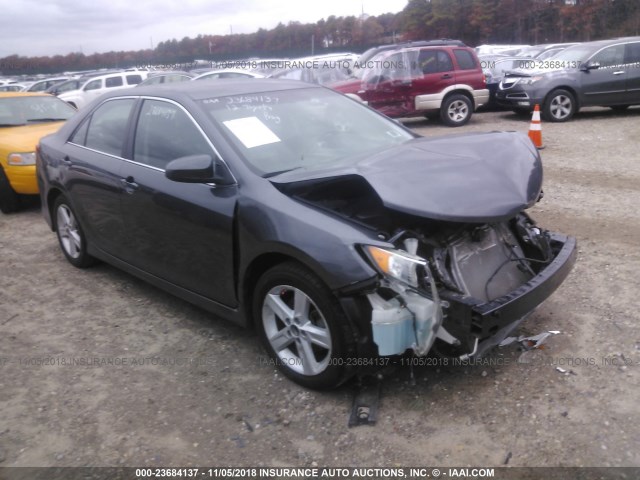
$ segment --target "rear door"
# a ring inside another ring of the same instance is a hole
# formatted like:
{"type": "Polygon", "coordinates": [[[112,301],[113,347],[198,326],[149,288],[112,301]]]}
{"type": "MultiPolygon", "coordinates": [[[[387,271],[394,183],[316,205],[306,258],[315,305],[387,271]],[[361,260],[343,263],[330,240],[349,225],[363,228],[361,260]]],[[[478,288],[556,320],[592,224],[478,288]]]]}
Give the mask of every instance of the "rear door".
{"type": "Polygon", "coordinates": [[[120,173],[123,163],[123,153],[126,135],[131,114],[136,100],[132,98],[108,100],[97,108],[75,131],[65,146],[65,155],[62,160],[61,169],[61,177],[65,179],[65,188],[69,193],[75,209],[90,241],[104,251],[119,258],[123,257],[126,237],[124,223],[121,214],[120,200],[122,189],[120,173]]]}
{"type": "Polygon", "coordinates": [[[208,139],[187,111],[177,103],[156,99],[144,99],[137,120],[130,159],[124,162],[120,180],[125,191],[122,197],[122,211],[128,235],[125,261],[136,267],[181,287],[228,306],[236,306],[234,274],[233,222],[237,190],[236,186],[220,187],[214,185],[173,182],[165,177],[165,168],[168,162],[180,157],[199,154],[217,156],[208,139]]]}
{"type": "Polygon", "coordinates": [[[456,48],[453,52],[457,66],[455,73],[455,83],[468,85],[475,90],[485,88],[483,73],[479,62],[472,52],[466,49],[456,48]]]}
{"type": "Polygon", "coordinates": [[[420,50],[417,60],[417,66],[419,73],[413,81],[411,89],[411,97],[415,103],[415,96],[426,95],[433,95],[438,94],[448,87],[456,83],[456,75],[453,62],[447,51],[443,49],[426,48],[420,50]]]}
{"type": "Polygon", "coordinates": [[[627,68],[626,89],[626,101],[630,104],[640,104],[640,42],[627,43],[625,47],[625,63],[627,68]]]}

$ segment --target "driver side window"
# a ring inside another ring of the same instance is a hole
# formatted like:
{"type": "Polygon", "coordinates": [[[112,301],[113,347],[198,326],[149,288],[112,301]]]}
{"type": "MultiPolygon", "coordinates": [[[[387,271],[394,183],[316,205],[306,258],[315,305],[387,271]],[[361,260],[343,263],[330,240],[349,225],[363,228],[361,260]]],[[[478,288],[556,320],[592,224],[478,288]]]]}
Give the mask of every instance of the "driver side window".
{"type": "Polygon", "coordinates": [[[100,79],[96,80],[94,80],[90,82],[86,85],[84,89],[85,91],[94,90],[101,88],[102,84],[102,80],[100,79]]]}
{"type": "Polygon", "coordinates": [[[165,168],[168,162],[181,157],[193,155],[206,154],[215,157],[214,153],[208,143],[191,118],[178,106],[172,103],[155,100],[145,100],[141,109],[135,135],[133,160],[139,163],[161,169],[165,168]]]}
{"type": "Polygon", "coordinates": [[[602,50],[592,57],[591,63],[599,63],[601,68],[610,67],[617,65],[622,65],[624,62],[624,45],[615,45],[602,50]]]}

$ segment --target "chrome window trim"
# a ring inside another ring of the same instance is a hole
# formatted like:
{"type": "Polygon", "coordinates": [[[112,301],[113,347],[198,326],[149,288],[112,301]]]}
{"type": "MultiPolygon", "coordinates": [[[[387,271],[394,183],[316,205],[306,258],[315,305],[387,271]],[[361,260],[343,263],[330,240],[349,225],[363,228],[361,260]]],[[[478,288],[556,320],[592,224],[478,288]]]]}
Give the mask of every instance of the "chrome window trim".
{"type": "MultiPolygon", "coordinates": [[[[96,106],[88,116],[92,116],[96,110],[109,101],[129,99],[138,100],[152,100],[170,103],[176,106],[182,110],[196,127],[205,140],[217,157],[225,166],[230,173],[233,179],[234,185],[238,185],[237,179],[224,159],[199,124],[185,107],[179,103],[173,100],[161,97],[156,97],[148,95],[139,96],[131,95],[112,97],[106,99],[96,106]]],[[[73,145],[80,148],[104,155],[136,165],[160,172],[164,173],[166,170],[115,155],[90,148],[67,140],[66,143],[73,145]]],[[[72,133],[69,137],[70,139],[75,133],[87,119],[87,116],[72,133]]],[[[213,183],[202,184],[202,185],[213,186],[218,186],[213,183]]],[[[137,128],[138,124],[137,121],[135,127],[137,128]]]]}

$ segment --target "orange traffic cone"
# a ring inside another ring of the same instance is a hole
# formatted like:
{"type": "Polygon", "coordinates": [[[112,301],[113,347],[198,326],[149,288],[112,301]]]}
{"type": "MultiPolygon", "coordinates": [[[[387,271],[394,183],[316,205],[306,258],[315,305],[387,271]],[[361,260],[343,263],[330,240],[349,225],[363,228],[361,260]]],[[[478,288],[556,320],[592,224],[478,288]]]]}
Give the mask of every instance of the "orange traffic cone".
{"type": "Polygon", "coordinates": [[[534,145],[538,149],[543,149],[544,147],[542,143],[541,120],[540,113],[540,109],[538,104],[536,104],[533,112],[532,119],[529,130],[528,135],[534,145]]]}

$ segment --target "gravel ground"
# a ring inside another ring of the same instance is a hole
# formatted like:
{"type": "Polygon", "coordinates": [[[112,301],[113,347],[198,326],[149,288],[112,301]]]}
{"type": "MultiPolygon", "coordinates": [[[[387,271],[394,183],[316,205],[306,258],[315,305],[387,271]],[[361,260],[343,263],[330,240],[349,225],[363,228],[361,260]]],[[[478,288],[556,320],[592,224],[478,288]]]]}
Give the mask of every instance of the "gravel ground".
{"type": "MultiPolygon", "coordinates": [[[[253,333],[237,328],[107,265],[79,271],[68,264],[35,205],[15,215],[0,217],[0,466],[257,466],[400,466],[404,465],[477,466],[524,466],[640,466],[639,360],[640,216],[640,108],[619,113],[604,109],[587,109],[567,124],[543,124],[545,179],[545,197],[531,212],[542,226],[578,237],[580,255],[575,269],[560,289],[521,326],[519,333],[532,334],[559,329],[542,350],[523,352],[514,344],[495,351],[486,364],[466,366],[438,365],[416,367],[414,386],[406,368],[387,374],[383,382],[380,416],[376,426],[346,427],[354,384],[326,393],[305,390],[280,376],[268,362],[253,333]],[[92,365],[68,365],[75,359],[92,365]]],[[[474,131],[509,130],[528,131],[529,120],[506,112],[476,113],[467,127],[452,129],[423,120],[406,123],[425,136],[457,134],[474,131]]]]}

